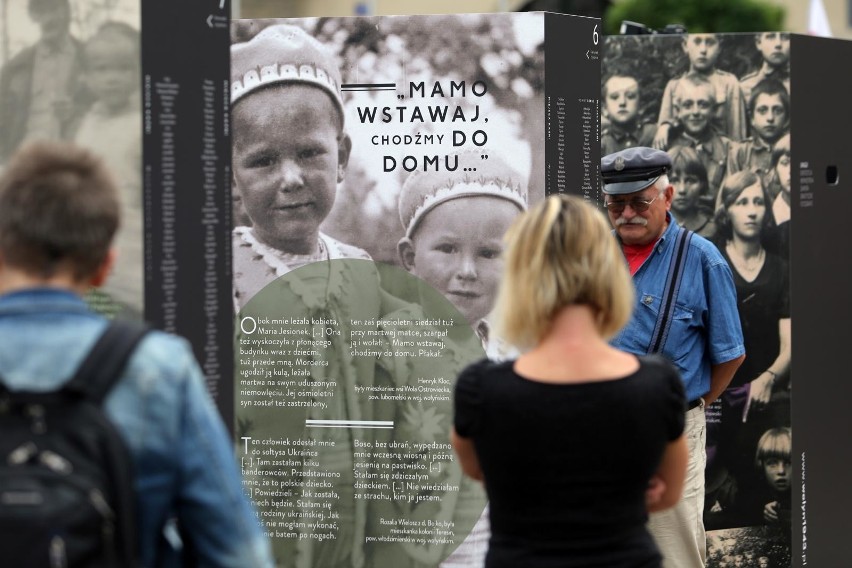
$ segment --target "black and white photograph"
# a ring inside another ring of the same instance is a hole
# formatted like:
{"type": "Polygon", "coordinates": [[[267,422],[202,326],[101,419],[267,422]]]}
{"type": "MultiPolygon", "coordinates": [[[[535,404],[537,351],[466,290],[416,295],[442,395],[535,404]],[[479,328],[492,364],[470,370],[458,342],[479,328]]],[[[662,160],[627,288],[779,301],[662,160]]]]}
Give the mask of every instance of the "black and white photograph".
{"type": "MultiPolygon", "coordinates": [[[[543,158],[530,148],[541,137],[543,126],[543,14],[517,14],[510,15],[467,15],[422,17],[344,18],[235,21],[232,27],[233,41],[243,43],[267,27],[285,24],[301,28],[329,51],[328,64],[338,66],[333,72],[343,85],[336,104],[345,117],[343,131],[351,145],[326,213],[314,221],[324,235],[361,249],[376,260],[400,265],[396,244],[405,235],[398,207],[399,191],[411,173],[430,171],[458,171],[478,165],[460,163],[453,152],[482,149],[487,156],[502,159],[525,187],[534,187],[534,199],[544,197],[543,158]]],[[[252,102],[249,97],[244,105],[234,103],[235,195],[240,200],[239,157],[243,118],[252,102]]],[[[236,203],[235,226],[248,226],[245,208],[251,204],[236,203]]],[[[251,112],[256,123],[274,119],[251,112]]]]}
{"type": "MultiPolygon", "coordinates": [[[[232,24],[232,84],[234,232],[234,302],[242,322],[272,316],[286,297],[291,306],[304,304],[309,319],[335,322],[347,341],[330,341],[322,356],[333,369],[312,369],[312,381],[335,376],[339,397],[380,387],[384,379],[400,390],[443,369],[454,379],[461,366],[497,349],[498,341],[488,334],[488,317],[500,278],[502,237],[514,217],[526,208],[531,176],[543,195],[543,163],[534,172],[531,145],[543,128],[543,15],[537,15],[237,21],[232,24]],[[359,321],[420,321],[434,311],[436,292],[470,332],[447,343],[438,361],[408,356],[362,358],[352,337],[359,321]],[[301,288],[320,285],[327,278],[325,299],[313,302],[301,288]]],[[[488,533],[481,489],[463,478],[457,465],[431,480],[452,490],[435,492],[441,507],[394,498],[389,505],[353,486],[352,471],[361,471],[356,447],[389,438],[396,444],[447,443],[451,412],[448,399],[427,404],[411,399],[392,405],[367,402],[362,396],[360,405],[339,408],[318,406],[302,414],[246,407],[236,409],[238,438],[285,434],[337,444],[339,452],[320,451],[316,463],[343,472],[334,509],[339,518],[331,539],[315,540],[303,526],[297,543],[292,537],[271,539],[279,562],[291,556],[316,567],[336,564],[350,556],[364,555],[367,566],[480,566],[488,533]],[[315,434],[303,425],[317,419],[365,419],[389,417],[395,426],[387,436],[329,428],[315,434]],[[428,521],[452,524],[449,540],[418,540],[410,529],[428,521]],[[352,535],[363,533],[374,542],[352,545],[352,535]],[[406,524],[387,534],[382,522],[406,524]]],[[[288,514],[288,505],[257,499],[262,515],[288,514]]],[[[235,397],[239,406],[246,392],[238,378],[235,397]]]]}
{"type": "Polygon", "coordinates": [[[757,566],[761,557],[771,566],[789,566],[793,464],[790,407],[791,379],[791,340],[789,247],[791,167],[790,120],[790,39],[787,33],[771,32],[752,34],[712,34],[702,33],[610,36],[605,43],[601,87],[602,155],[633,146],[650,146],[667,152],[673,161],[670,177],[674,190],[671,212],[676,222],[713,242],[730,266],[734,280],[747,357],[723,395],[707,409],[707,459],[704,521],[711,546],[707,566],[757,566]],[[762,529],[749,532],[748,545],[736,545],[739,533],[717,532],[744,527],[775,528],[771,541],[761,542],[762,529]],[[744,554],[750,563],[735,563],[744,554]]]}
{"type": "MultiPolygon", "coordinates": [[[[489,320],[502,269],[503,236],[516,216],[545,195],[545,13],[476,15],[242,20],[231,22],[231,81],[234,308],[237,314],[235,390],[236,440],[248,440],[242,451],[244,468],[279,562],[318,567],[340,565],[359,558],[372,567],[475,567],[483,564],[489,531],[482,486],[465,477],[448,450],[452,412],[449,396],[459,370],[476,359],[509,357],[513,351],[493,334],[489,320]],[[277,474],[258,471],[250,443],[284,438],[318,444],[314,456],[281,474],[293,478],[289,495],[263,489],[277,474]],[[256,354],[265,352],[267,325],[298,337],[304,324],[327,326],[281,372],[256,354]],[[387,484],[365,461],[367,455],[411,477],[405,484],[387,484]],[[318,470],[333,476],[333,496],[311,494],[304,484],[318,470]],[[331,507],[321,527],[280,521],[308,517],[314,502],[331,507]],[[407,333],[439,340],[418,342],[435,349],[405,350],[407,333]],[[296,389],[305,364],[311,375],[296,389]],[[398,449],[371,453],[364,447],[398,449]]],[[[576,101],[559,102],[561,144],[583,138],[564,123],[581,124],[576,101]]],[[[585,105],[597,111],[594,96],[598,74],[589,77],[585,105]]],[[[583,177],[563,159],[559,179],[583,177]]]]}
{"type": "Polygon", "coordinates": [[[122,205],[122,224],[116,238],[117,261],[106,286],[89,297],[90,303],[104,313],[140,318],[144,311],[144,294],[142,182],[142,126],[140,73],[140,0],[122,0],[103,2],[92,0],[21,0],[3,2],[0,12],[0,167],[18,147],[28,142],[39,140],[65,140],[74,142],[90,150],[106,161],[118,183],[122,205]]]}

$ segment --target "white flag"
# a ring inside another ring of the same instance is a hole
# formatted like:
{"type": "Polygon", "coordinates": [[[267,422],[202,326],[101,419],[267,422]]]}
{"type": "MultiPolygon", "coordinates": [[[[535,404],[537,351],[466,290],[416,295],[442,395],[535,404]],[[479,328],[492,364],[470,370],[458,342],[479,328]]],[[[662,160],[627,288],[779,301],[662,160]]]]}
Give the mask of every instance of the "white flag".
{"type": "Polygon", "coordinates": [[[811,0],[810,4],[808,22],[808,34],[817,36],[828,37],[833,37],[829,24],[824,5],[822,0],[811,0]]]}

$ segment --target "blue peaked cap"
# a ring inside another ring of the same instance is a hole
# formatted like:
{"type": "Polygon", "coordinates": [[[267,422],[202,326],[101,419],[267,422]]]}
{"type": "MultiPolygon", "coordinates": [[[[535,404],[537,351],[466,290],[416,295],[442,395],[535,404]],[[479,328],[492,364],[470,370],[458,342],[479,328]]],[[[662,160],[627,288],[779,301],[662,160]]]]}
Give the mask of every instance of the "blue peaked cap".
{"type": "Polygon", "coordinates": [[[610,195],[620,195],[633,193],[646,188],[656,182],[659,177],[671,169],[672,165],[671,159],[666,152],[647,147],[633,147],[604,156],[601,160],[601,176],[603,183],[603,193],[610,195]]]}

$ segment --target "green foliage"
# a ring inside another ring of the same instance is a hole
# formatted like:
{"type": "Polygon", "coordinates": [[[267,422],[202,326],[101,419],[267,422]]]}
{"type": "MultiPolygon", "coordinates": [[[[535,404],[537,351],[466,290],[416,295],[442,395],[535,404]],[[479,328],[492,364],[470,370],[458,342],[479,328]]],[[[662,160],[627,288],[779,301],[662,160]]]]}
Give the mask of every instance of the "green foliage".
{"type": "Polygon", "coordinates": [[[785,17],[785,8],[765,0],[622,0],[613,4],[607,11],[604,18],[606,33],[618,35],[621,22],[625,20],[634,21],[645,25],[653,29],[660,29],[669,24],[682,24],[691,32],[752,32],[781,30],[785,17]]]}

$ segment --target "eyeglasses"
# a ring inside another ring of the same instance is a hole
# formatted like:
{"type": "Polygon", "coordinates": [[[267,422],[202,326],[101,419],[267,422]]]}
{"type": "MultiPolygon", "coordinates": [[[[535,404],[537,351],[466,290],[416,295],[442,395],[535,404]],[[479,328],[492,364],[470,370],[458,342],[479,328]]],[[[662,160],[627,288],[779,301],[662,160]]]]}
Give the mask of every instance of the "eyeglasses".
{"type": "Polygon", "coordinates": [[[614,201],[607,201],[604,205],[610,212],[618,214],[622,213],[628,205],[629,205],[634,212],[639,213],[647,211],[655,200],[660,197],[661,194],[657,194],[652,200],[637,199],[614,201]]]}

